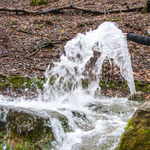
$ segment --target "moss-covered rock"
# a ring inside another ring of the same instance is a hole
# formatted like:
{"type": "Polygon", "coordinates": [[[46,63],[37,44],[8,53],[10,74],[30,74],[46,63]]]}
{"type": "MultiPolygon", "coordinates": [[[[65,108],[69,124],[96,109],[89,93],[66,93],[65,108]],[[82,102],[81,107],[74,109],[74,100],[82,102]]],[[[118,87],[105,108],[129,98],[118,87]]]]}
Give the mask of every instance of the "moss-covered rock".
{"type": "Polygon", "coordinates": [[[0,90],[3,90],[7,88],[15,88],[15,89],[17,88],[22,89],[27,88],[31,89],[37,87],[40,89],[43,89],[43,84],[45,83],[46,79],[44,78],[32,78],[24,77],[16,75],[13,76],[9,75],[3,75],[1,72],[0,74],[0,90]]]}
{"type": "Polygon", "coordinates": [[[150,148],[150,101],[143,103],[137,110],[133,116],[129,121],[126,128],[124,133],[123,133],[118,146],[116,149],[117,150],[149,150],[150,148]]]}
{"type": "Polygon", "coordinates": [[[52,125],[52,119],[56,119],[60,122],[64,132],[68,132],[72,129],[70,129],[68,123],[68,119],[63,115],[57,112],[48,110],[37,111],[32,109],[18,108],[12,108],[4,106],[0,106],[0,125],[2,125],[0,132],[1,133],[5,130],[5,135],[1,136],[0,135],[0,139],[1,141],[0,146],[7,144],[10,148],[15,149],[16,149],[16,147],[28,150],[35,149],[42,149],[44,146],[47,150],[52,148],[51,141],[52,143],[55,139],[56,140],[53,132],[52,125]]]}

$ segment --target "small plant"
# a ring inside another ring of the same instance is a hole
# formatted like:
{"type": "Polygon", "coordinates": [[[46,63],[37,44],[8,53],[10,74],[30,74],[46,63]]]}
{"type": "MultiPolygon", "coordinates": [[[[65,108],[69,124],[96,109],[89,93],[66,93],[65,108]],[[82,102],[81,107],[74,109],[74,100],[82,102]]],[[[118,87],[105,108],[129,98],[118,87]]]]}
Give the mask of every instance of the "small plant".
{"type": "Polygon", "coordinates": [[[32,0],[30,4],[32,6],[34,6],[45,5],[49,2],[46,0],[32,0]]]}
{"type": "Polygon", "coordinates": [[[41,28],[45,26],[44,24],[43,24],[38,27],[41,28]]]}
{"type": "Polygon", "coordinates": [[[107,21],[111,21],[115,22],[119,21],[119,19],[115,19],[112,17],[108,19],[107,20],[107,21]]]}
{"type": "Polygon", "coordinates": [[[15,22],[13,22],[9,25],[17,25],[17,23],[15,22]]]}
{"type": "Polygon", "coordinates": [[[24,150],[24,145],[20,144],[18,144],[15,146],[15,150],[24,150]]]}

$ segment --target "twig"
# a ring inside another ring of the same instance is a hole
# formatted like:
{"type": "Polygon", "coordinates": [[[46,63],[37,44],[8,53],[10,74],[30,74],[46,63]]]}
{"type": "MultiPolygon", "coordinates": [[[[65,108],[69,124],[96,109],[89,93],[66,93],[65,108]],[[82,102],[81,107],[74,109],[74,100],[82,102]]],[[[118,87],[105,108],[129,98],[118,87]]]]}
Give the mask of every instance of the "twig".
{"type": "Polygon", "coordinates": [[[26,58],[29,58],[34,55],[40,50],[40,48],[45,48],[50,46],[52,46],[53,48],[54,44],[58,44],[58,42],[46,42],[41,44],[41,45],[38,45],[37,47],[29,51],[27,55],[26,58]],[[32,53],[32,54],[29,54],[29,53],[32,53]],[[33,52],[33,53],[32,52],[33,52]]]}
{"type": "Polygon", "coordinates": [[[17,12],[15,13],[21,12],[25,14],[35,14],[39,12],[27,10],[25,9],[20,9],[12,8],[2,7],[1,6],[0,11],[6,11],[13,12],[17,12]]]}
{"type": "Polygon", "coordinates": [[[26,57],[30,57],[36,54],[40,49],[41,48],[37,48],[37,50],[33,53],[26,57]]]}
{"type": "Polygon", "coordinates": [[[8,55],[4,54],[2,55],[0,55],[0,58],[4,57],[8,57],[8,55]]]}
{"type": "MultiPolygon", "coordinates": [[[[140,11],[144,8],[142,7],[137,8],[127,9],[121,10],[121,13],[122,12],[134,12],[138,10],[139,11],[140,11]]],[[[106,12],[108,13],[120,13],[120,11],[120,10],[113,10],[111,11],[106,12]]]]}
{"type": "Polygon", "coordinates": [[[24,30],[18,30],[18,32],[22,32],[25,33],[30,34],[32,33],[24,30]]]}

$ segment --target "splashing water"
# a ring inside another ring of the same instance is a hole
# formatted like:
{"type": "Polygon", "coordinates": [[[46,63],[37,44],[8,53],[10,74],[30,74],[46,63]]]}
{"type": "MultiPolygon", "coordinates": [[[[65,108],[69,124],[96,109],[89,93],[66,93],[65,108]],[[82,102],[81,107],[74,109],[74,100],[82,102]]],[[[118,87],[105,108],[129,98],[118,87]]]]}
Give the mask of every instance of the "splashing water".
{"type": "Polygon", "coordinates": [[[53,143],[54,149],[61,150],[114,150],[117,145],[128,120],[133,114],[139,104],[136,102],[128,101],[127,98],[113,98],[107,99],[98,97],[100,90],[99,83],[102,65],[105,58],[113,58],[115,63],[117,64],[120,69],[121,74],[127,82],[132,95],[136,93],[134,85],[133,73],[131,65],[130,56],[128,51],[126,38],[120,29],[113,23],[109,22],[105,22],[99,26],[97,30],[91,31],[85,34],[79,34],[74,38],[72,40],[68,41],[65,47],[65,51],[66,55],[61,55],[60,62],[56,62],[54,67],[50,70],[48,68],[45,74],[47,81],[44,86],[44,94],[37,99],[29,101],[22,100],[8,101],[2,96],[0,96],[0,104],[5,105],[10,105],[18,107],[34,108],[41,112],[44,110],[54,110],[66,116],[69,121],[69,125],[72,130],[72,132],[65,133],[59,121],[55,118],[51,119],[52,126],[54,135],[57,141],[53,143]],[[79,116],[73,115],[73,111],[80,115],[79,116]]]}
{"type": "Polygon", "coordinates": [[[44,99],[52,101],[53,100],[59,100],[62,95],[66,101],[68,96],[73,90],[73,93],[78,92],[85,91],[91,95],[94,96],[99,89],[99,77],[104,59],[107,57],[108,59],[113,58],[115,63],[117,64],[120,69],[121,74],[127,82],[130,89],[131,95],[136,93],[134,84],[133,73],[131,65],[130,56],[128,51],[127,42],[124,35],[121,30],[117,28],[115,24],[110,22],[106,22],[99,26],[97,30],[91,31],[85,34],[79,34],[74,38],[68,42],[65,47],[66,56],[62,55],[60,62],[56,63],[54,68],[49,71],[47,69],[46,76],[48,80],[46,85],[45,83],[45,90],[44,99]],[[83,87],[84,82],[88,82],[88,87],[86,91],[83,87]],[[53,85],[49,85],[49,81],[53,78],[53,85]],[[95,53],[99,51],[99,54],[95,53]]]}

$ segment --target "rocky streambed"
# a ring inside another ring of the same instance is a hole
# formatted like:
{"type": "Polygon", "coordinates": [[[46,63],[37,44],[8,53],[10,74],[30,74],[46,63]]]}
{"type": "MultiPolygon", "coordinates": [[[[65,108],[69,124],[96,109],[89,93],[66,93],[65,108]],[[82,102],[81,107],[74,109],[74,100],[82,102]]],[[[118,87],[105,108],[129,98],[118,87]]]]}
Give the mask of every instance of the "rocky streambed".
{"type": "MultiPolygon", "coordinates": [[[[31,108],[25,108],[17,106],[13,106],[9,104],[8,105],[0,105],[0,149],[22,149],[27,150],[31,149],[40,150],[40,149],[45,150],[52,149],[56,148],[56,143],[59,142],[65,138],[62,133],[70,133],[75,132],[70,122],[64,113],[61,113],[57,111],[45,109],[40,110],[31,108]],[[55,127],[57,129],[57,133],[56,131],[55,127]]],[[[116,150],[128,150],[135,149],[133,150],[146,149],[150,149],[150,121],[149,123],[150,117],[150,102],[146,101],[141,104],[137,109],[134,114],[130,119],[125,129],[125,125],[126,123],[122,125],[125,130],[122,135],[119,143],[116,150]]],[[[124,110],[124,103],[122,106],[115,104],[108,107],[108,105],[97,102],[93,102],[88,104],[87,106],[93,113],[102,114],[99,116],[104,117],[106,115],[114,116],[119,116],[125,117],[125,114],[133,113],[135,108],[140,104],[129,102],[131,108],[124,110]]],[[[73,118],[77,118],[87,123],[83,125],[85,130],[89,132],[93,138],[92,129],[92,124],[91,124],[87,114],[82,111],[77,111],[73,110],[69,112],[72,114],[73,118]]],[[[106,131],[111,133],[113,129],[108,119],[106,123],[110,125],[106,131]]],[[[82,126],[81,128],[83,129],[81,122],[76,122],[78,126],[82,126]]],[[[60,109],[62,112],[66,111],[65,108],[60,109]]],[[[107,148],[106,144],[105,146],[101,147],[103,149],[107,148]]],[[[80,146],[77,148],[81,149],[84,147],[80,146]]],[[[96,145],[94,150],[98,148],[96,145]]],[[[127,117],[125,120],[127,121],[127,117]]],[[[111,142],[113,141],[111,138],[111,142]]]]}

